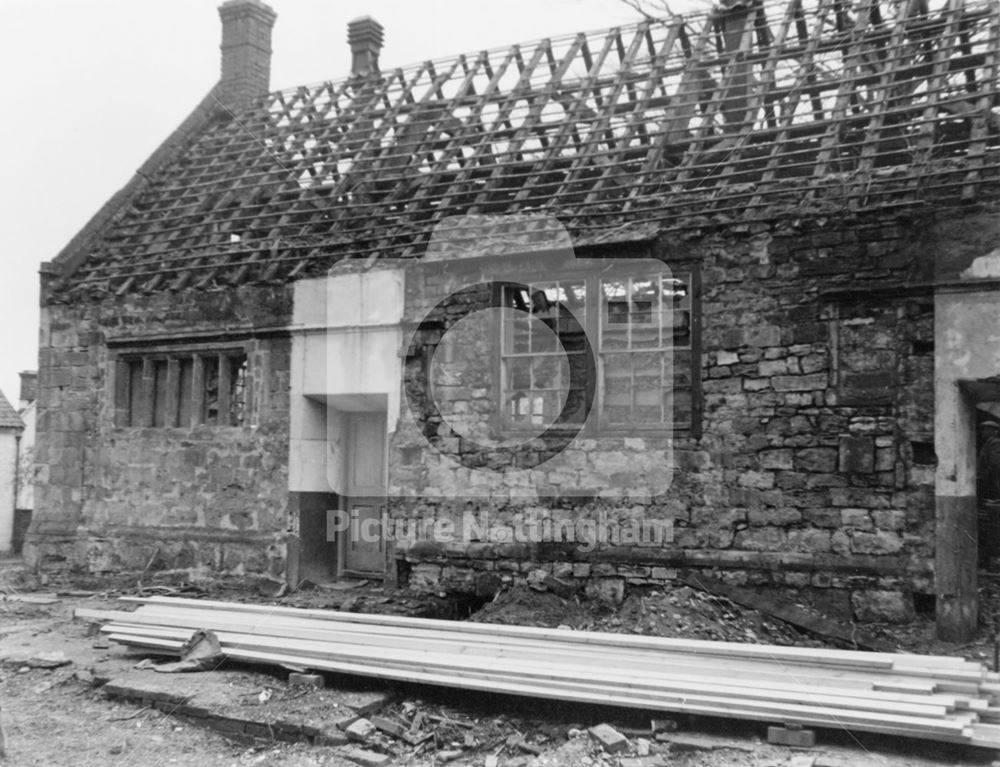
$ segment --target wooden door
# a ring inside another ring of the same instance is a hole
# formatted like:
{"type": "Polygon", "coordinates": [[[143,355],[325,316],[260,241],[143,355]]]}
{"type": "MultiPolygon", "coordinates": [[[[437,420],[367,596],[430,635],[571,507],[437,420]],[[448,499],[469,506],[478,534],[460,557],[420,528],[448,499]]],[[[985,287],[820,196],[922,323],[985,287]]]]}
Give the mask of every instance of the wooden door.
{"type": "Polygon", "coordinates": [[[348,435],[349,439],[347,459],[347,504],[351,525],[345,537],[343,556],[343,570],[361,573],[384,573],[386,565],[386,551],[381,522],[385,503],[385,459],[386,418],[384,413],[357,413],[350,416],[348,435]]]}

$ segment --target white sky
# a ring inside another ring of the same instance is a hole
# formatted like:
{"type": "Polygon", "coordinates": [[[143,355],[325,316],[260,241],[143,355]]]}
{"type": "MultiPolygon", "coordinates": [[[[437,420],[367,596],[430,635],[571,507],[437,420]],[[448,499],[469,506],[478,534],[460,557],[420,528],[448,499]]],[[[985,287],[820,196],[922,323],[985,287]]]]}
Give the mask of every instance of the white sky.
{"type": "MultiPolygon", "coordinates": [[[[0,124],[0,199],[3,225],[0,353],[0,388],[16,407],[19,390],[17,371],[37,368],[38,265],[54,256],[192,109],[218,78],[220,26],[216,8],[221,0],[0,0],[0,18],[5,34],[0,50],[3,114],[0,124]]],[[[618,0],[311,0],[270,0],[278,15],[274,31],[271,88],[278,89],[344,77],[350,61],[346,37],[346,22],[360,15],[371,14],[387,28],[380,62],[384,68],[527,40],[634,22],[640,15],[618,0]]],[[[707,9],[710,0],[669,0],[673,12],[707,9]]]]}

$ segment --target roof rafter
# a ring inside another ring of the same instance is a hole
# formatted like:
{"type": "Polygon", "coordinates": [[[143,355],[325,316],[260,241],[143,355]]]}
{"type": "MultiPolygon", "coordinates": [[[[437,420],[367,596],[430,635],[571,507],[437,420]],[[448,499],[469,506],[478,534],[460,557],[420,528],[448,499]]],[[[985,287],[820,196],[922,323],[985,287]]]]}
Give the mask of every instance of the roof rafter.
{"type": "Polygon", "coordinates": [[[1000,196],[1000,4],[992,0],[866,0],[853,8],[841,0],[745,0],[708,15],[680,17],[476,53],[389,71],[381,76],[277,92],[242,113],[218,116],[189,141],[184,153],[157,167],[120,213],[89,240],[85,259],[57,288],[119,292],[282,280],[319,272],[341,257],[419,256],[439,223],[450,215],[538,211],[559,217],[579,243],[606,239],[624,227],[646,231],[855,208],[892,210],[929,203],[944,205],[1000,196]]]}

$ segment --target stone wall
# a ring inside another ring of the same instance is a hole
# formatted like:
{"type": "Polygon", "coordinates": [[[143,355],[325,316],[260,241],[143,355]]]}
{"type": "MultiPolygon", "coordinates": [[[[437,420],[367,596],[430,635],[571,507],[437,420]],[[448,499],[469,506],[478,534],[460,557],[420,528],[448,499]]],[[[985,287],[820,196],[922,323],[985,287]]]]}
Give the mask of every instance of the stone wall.
{"type": "MultiPolygon", "coordinates": [[[[461,529],[463,513],[489,507],[498,525],[468,540],[397,542],[397,556],[414,584],[475,590],[494,582],[522,582],[537,568],[582,582],[591,592],[618,599],[627,587],[668,583],[680,575],[706,573],[732,583],[788,590],[848,619],[908,621],[914,613],[913,594],[933,594],[934,507],[933,434],[933,302],[928,290],[902,288],[919,282],[933,269],[920,250],[927,230],[916,222],[859,218],[848,221],[813,221],[750,229],[691,233],[686,240],[661,241],[652,253],[678,271],[692,267],[700,274],[702,411],[699,430],[676,432],[672,445],[673,480],[669,490],[644,500],[601,498],[585,485],[538,502],[535,512],[595,520],[662,517],[673,521],[673,537],[656,546],[603,544],[586,551],[558,540],[511,539],[510,522],[527,510],[515,500],[464,499],[465,468],[418,449],[421,435],[405,428],[397,433],[390,456],[390,485],[432,481],[442,497],[397,504],[394,513],[398,520],[447,519],[461,529]]],[[[637,434],[609,447],[606,440],[579,440],[572,446],[590,466],[588,477],[628,465],[649,472],[652,453],[637,434]]],[[[430,443],[449,439],[448,424],[428,424],[422,432],[430,443]]],[[[420,296],[413,296],[411,320],[424,311],[420,296]]],[[[408,365],[430,364],[417,353],[408,365]]]]}
{"type": "Polygon", "coordinates": [[[235,290],[112,298],[73,305],[54,303],[43,306],[37,419],[35,512],[25,545],[26,561],[43,568],[68,567],[94,571],[203,566],[234,571],[244,569],[281,575],[285,565],[285,541],[294,524],[287,516],[288,389],[290,343],[286,333],[292,298],[289,288],[247,288],[235,290]],[[211,343],[241,345],[248,353],[249,412],[243,426],[123,427],[116,409],[115,355],[141,353],[150,349],[182,350],[211,343]]]}
{"type": "MultiPolygon", "coordinates": [[[[928,285],[934,273],[924,244],[943,240],[937,223],[857,217],[850,220],[814,220],[736,230],[720,228],[660,240],[647,255],[700,278],[696,359],[700,409],[692,427],[665,434],[585,433],[559,452],[565,462],[554,471],[545,459],[553,444],[529,441],[519,457],[545,492],[532,499],[511,486],[479,493],[471,468],[452,459],[479,450],[453,428],[465,412],[496,409],[495,380],[474,380],[496,349],[458,345],[449,370],[452,410],[424,420],[390,423],[389,476],[392,524],[444,523],[475,534],[444,540],[429,534],[396,542],[398,571],[419,587],[488,592],[503,583],[523,583],[538,569],[577,584],[593,595],[616,601],[630,588],[667,585],[679,578],[700,574],[804,598],[845,619],[906,621],[914,615],[915,596],[934,593],[934,305],[928,285]],[[669,533],[654,540],[599,534],[649,520],[666,522],[669,533]],[[585,547],[566,530],[566,521],[586,523],[599,540],[585,547]],[[550,525],[542,540],[524,532],[525,519],[550,525]]],[[[31,563],[102,570],[128,567],[205,565],[281,573],[298,523],[288,506],[290,288],[248,288],[119,298],[69,305],[50,303],[44,307],[39,379],[36,512],[25,551],[31,563]],[[250,353],[253,413],[244,427],[124,428],[115,424],[113,359],[122,349],[240,338],[250,353]]],[[[429,369],[431,352],[458,315],[445,309],[404,352],[403,400],[422,410],[429,392],[413,389],[414,371],[429,369]]],[[[412,330],[428,315],[430,290],[408,277],[404,327],[412,330]]],[[[475,282],[487,273],[481,263],[452,276],[455,286],[475,282]]]]}

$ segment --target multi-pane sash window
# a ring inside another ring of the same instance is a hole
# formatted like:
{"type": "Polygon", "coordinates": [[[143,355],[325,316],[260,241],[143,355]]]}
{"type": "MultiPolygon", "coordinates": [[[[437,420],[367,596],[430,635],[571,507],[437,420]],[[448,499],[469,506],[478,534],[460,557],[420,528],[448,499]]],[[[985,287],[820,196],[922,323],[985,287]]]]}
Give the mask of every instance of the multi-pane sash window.
{"type": "Polygon", "coordinates": [[[596,410],[598,427],[611,430],[689,428],[692,422],[692,295],[690,275],[653,274],[638,276],[590,276],[503,286],[501,334],[501,405],[503,426],[510,428],[578,427],[587,420],[587,401],[596,410]]]}
{"type": "Polygon", "coordinates": [[[522,287],[506,286],[503,307],[514,309],[503,313],[502,370],[505,425],[513,426],[581,425],[586,418],[585,396],[592,365],[587,348],[587,310],[586,281],[565,281],[530,284],[526,292],[522,287]]]}
{"type": "Polygon", "coordinates": [[[689,282],[674,276],[655,275],[650,277],[600,280],[600,311],[601,421],[604,425],[653,426],[671,424],[676,410],[681,409],[679,425],[689,423],[690,385],[680,391],[673,371],[677,361],[673,350],[691,350],[691,300],[689,282]]]}

